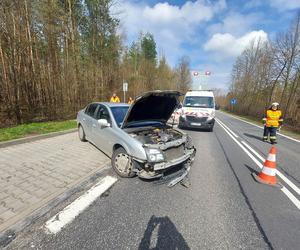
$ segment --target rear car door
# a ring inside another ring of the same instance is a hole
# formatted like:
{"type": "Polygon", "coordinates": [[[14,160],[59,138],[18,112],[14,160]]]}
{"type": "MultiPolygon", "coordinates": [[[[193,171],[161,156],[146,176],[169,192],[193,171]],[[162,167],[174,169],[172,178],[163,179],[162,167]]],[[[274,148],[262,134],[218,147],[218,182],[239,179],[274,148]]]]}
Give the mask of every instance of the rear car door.
{"type": "Polygon", "coordinates": [[[86,135],[88,139],[89,140],[93,142],[94,140],[92,132],[93,124],[97,122],[95,119],[95,115],[98,105],[98,104],[93,103],[89,105],[85,112],[85,122],[86,128],[84,128],[85,130],[86,135]]]}

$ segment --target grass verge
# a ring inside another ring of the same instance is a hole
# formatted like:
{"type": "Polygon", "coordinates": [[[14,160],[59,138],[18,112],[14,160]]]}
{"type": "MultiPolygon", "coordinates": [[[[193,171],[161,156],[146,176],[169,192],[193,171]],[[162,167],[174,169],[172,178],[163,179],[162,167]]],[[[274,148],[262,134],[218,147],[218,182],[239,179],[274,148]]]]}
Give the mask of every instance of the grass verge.
{"type": "Polygon", "coordinates": [[[77,125],[75,120],[66,120],[68,121],[46,122],[40,122],[36,123],[24,124],[13,127],[4,128],[0,128],[0,143],[1,141],[5,141],[31,136],[38,135],[67,130],[69,129],[76,128],[77,125]]]}
{"type": "MultiPolygon", "coordinates": [[[[257,118],[249,116],[238,115],[222,109],[221,111],[225,113],[229,114],[235,117],[240,118],[244,120],[255,124],[261,126],[263,126],[261,120],[257,118]]],[[[284,135],[289,136],[298,140],[300,140],[300,133],[289,129],[283,126],[280,131],[280,133],[284,135]]]]}

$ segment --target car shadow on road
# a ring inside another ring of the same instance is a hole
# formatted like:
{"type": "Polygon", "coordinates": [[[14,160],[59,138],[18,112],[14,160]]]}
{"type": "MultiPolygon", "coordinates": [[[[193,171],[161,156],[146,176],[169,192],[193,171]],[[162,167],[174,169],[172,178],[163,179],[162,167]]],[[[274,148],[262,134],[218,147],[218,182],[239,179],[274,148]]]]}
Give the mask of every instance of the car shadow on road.
{"type": "Polygon", "coordinates": [[[260,141],[262,141],[262,137],[256,135],[245,133],[244,134],[244,135],[250,138],[252,138],[256,139],[260,141]]]}
{"type": "Polygon", "coordinates": [[[179,249],[186,250],[190,249],[187,243],[183,237],[178,231],[176,227],[172,222],[168,216],[162,217],[157,217],[153,215],[149,221],[143,237],[141,241],[138,250],[163,249],[168,249],[172,250],[179,249]]]}

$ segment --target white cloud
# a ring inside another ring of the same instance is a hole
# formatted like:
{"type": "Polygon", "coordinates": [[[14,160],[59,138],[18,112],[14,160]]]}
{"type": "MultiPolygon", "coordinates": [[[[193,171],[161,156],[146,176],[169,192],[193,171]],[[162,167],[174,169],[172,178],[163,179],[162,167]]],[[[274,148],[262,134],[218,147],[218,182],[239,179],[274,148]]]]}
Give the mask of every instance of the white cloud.
{"type": "Polygon", "coordinates": [[[212,19],[214,15],[225,8],[226,8],[226,0],[212,1],[201,0],[193,1],[187,1],[181,6],[173,5],[166,2],[162,3],[158,3],[153,6],[149,6],[143,2],[133,2],[126,0],[118,5],[113,12],[118,13],[121,20],[122,28],[128,39],[129,44],[130,43],[138,38],[140,32],[149,32],[153,34],[157,43],[157,47],[165,53],[169,61],[174,65],[178,57],[184,52],[181,47],[183,43],[191,42],[198,37],[195,33],[199,25],[212,19]]]}
{"type": "Polygon", "coordinates": [[[248,46],[251,41],[257,42],[259,41],[263,42],[268,40],[268,36],[267,33],[262,30],[258,30],[260,31],[252,31],[242,36],[238,37],[236,37],[229,33],[217,33],[212,36],[210,40],[206,42],[204,46],[204,50],[207,51],[214,52],[218,55],[219,60],[229,58],[233,58],[237,56],[248,46]]]}
{"type": "Polygon", "coordinates": [[[163,3],[158,3],[153,7],[146,6],[143,12],[143,15],[148,21],[156,23],[170,23],[177,22],[198,23],[204,20],[206,21],[211,19],[213,15],[213,9],[209,6],[204,5],[201,1],[191,2],[187,1],[182,7],[171,5],[167,2],[163,3]]]}

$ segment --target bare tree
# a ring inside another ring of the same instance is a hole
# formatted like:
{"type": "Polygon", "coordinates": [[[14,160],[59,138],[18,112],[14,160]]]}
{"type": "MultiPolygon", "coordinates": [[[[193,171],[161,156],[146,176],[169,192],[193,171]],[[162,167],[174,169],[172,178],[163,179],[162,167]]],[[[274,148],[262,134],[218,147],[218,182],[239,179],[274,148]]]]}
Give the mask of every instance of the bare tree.
{"type": "Polygon", "coordinates": [[[266,43],[251,43],[236,60],[232,70],[232,83],[230,89],[231,92],[228,98],[235,97],[239,98],[239,105],[235,111],[241,113],[256,116],[260,116],[266,107],[273,101],[280,102],[286,122],[298,130],[300,124],[298,112],[300,95],[300,71],[300,12],[299,12],[290,28],[284,32],[280,32],[277,36],[275,42],[270,41],[266,43]]]}
{"type": "Polygon", "coordinates": [[[189,57],[185,56],[184,56],[180,58],[178,64],[176,68],[176,79],[177,89],[181,91],[187,91],[191,86],[191,82],[190,65],[190,61],[189,57]]]}

